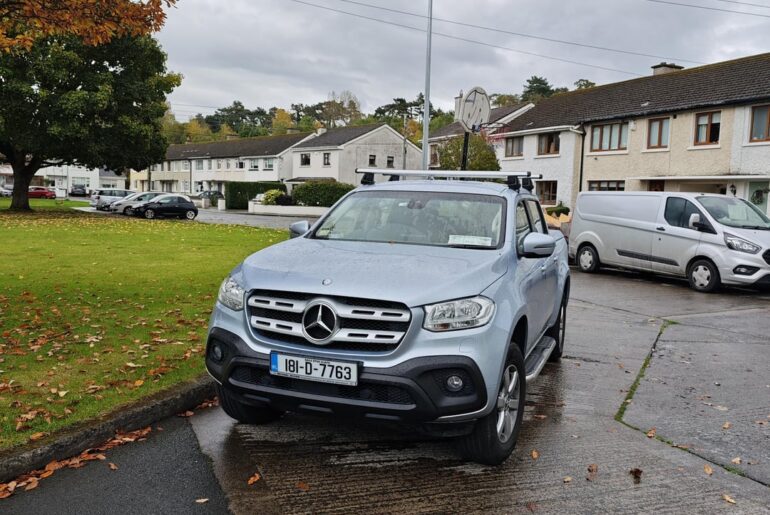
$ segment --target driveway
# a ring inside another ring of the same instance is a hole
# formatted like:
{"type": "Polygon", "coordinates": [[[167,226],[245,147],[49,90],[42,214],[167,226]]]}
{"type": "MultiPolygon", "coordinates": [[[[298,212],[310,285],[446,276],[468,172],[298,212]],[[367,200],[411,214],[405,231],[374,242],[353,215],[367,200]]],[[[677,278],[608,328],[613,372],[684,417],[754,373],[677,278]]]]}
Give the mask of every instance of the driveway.
{"type": "Polygon", "coordinates": [[[685,513],[705,512],[770,513],[770,341],[767,337],[770,294],[735,290],[709,295],[693,293],[684,283],[619,272],[606,272],[591,276],[574,272],[564,359],[559,363],[549,363],[536,381],[529,386],[525,422],[514,454],[502,467],[487,467],[459,460],[450,441],[423,437],[399,426],[355,424],[340,420],[291,415],[274,424],[256,427],[235,424],[217,408],[199,411],[193,417],[160,422],[160,426],[182,425],[173,439],[158,431],[145,442],[127,445],[106,456],[121,467],[108,475],[104,462],[49,477],[36,489],[0,502],[0,508],[11,513],[33,513],[52,505],[69,512],[135,512],[141,510],[187,513],[199,510],[224,511],[223,495],[233,513],[325,512],[490,512],[555,513],[636,512],[685,513]],[[169,471],[169,459],[175,469],[168,481],[125,481],[125,477],[169,471]],[[66,493],[78,487],[97,492],[93,497],[66,493]],[[249,486],[246,479],[258,472],[261,479],[249,486]],[[196,505],[193,498],[210,497],[208,504],[196,505]],[[111,493],[121,490],[121,503],[115,503],[111,493]],[[175,485],[189,483],[180,493],[175,485]],[[67,504],[51,504],[64,498],[67,504]]]}

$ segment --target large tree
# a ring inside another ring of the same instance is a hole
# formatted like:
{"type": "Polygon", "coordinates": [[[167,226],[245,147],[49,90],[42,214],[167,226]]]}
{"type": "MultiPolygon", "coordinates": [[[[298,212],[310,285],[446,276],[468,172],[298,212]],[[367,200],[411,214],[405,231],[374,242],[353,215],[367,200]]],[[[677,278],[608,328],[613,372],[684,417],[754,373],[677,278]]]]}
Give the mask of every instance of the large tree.
{"type": "Polygon", "coordinates": [[[120,172],[129,168],[142,169],[163,159],[168,142],[161,133],[162,121],[167,108],[166,97],[180,82],[180,76],[166,71],[166,56],[154,39],[148,36],[130,36],[111,40],[107,44],[90,46],[77,37],[57,37],[38,40],[29,51],[0,54],[0,151],[13,168],[14,188],[11,209],[29,210],[28,187],[35,173],[41,168],[55,164],[76,164],[91,168],[106,167],[120,172]]]}
{"type": "MultiPolygon", "coordinates": [[[[499,164],[494,149],[486,140],[482,135],[472,134],[470,137],[469,142],[467,170],[484,171],[496,171],[500,169],[499,164]]],[[[439,146],[438,152],[439,156],[440,169],[447,170],[460,170],[462,159],[463,137],[451,139],[439,146]]]]}
{"type": "Polygon", "coordinates": [[[12,51],[22,51],[31,49],[36,41],[51,36],[76,36],[89,45],[103,44],[117,37],[145,35],[160,29],[165,20],[164,7],[172,7],[177,0],[0,0],[0,53],[12,51]]]}

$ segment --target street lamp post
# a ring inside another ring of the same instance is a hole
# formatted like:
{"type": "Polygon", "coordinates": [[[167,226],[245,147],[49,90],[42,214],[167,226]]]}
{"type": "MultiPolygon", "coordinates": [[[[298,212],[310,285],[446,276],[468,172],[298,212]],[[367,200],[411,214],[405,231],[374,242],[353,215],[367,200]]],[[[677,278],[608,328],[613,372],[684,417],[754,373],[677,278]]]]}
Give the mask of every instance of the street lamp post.
{"type": "Polygon", "coordinates": [[[427,40],[426,59],[425,82],[424,104],[423,113],[422,168],[428,170],[429,160],[429,143],[430,103],[430,84],[431,62],[432,21],[432,12],[433,0],[428,0],[428,19],[427,40]]]}

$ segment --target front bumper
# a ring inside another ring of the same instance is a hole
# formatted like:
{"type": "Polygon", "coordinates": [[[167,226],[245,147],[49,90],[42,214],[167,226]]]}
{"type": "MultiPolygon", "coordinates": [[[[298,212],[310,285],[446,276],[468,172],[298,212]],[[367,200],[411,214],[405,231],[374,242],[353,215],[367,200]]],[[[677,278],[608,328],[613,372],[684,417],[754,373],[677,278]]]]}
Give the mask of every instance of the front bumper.
{"type": "Polygon", "coordinates": [[[268,406],[284,411],[305,412],[359,418],[399,421],[418,423],[431,422],[441,417],[479,411],[487,404],[487,394],[483,378],[474,360],[464,356],[434,356],[414,358],[388,368],[374,368],[361,366],[357,386],[346,386],[275,376],[269,374],[269,355],[256,352],[234,333],[214,327],[209,336],[206,354],[206,366],[212,377],[239,397],[242,402],[258,406],[268,406]],[[460,392],[450,393],[444,385],[448,375],[460,375],[466,384],[460,392]],[[225,348],[224,358],[218,363],[211,356],[211,344],[216,341],[225,348]]]}

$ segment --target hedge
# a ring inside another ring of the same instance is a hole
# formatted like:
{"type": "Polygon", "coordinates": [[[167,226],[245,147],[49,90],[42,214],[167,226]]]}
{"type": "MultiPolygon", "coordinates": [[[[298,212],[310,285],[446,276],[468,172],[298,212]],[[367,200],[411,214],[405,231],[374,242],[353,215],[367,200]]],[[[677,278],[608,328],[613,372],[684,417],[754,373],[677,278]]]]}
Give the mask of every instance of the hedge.
{"type": "Polygon", "coordinates": [[[251,200],[258,195],[272,189],[278,189],[285,192],[286,188],[284,184],[280,182],[254,182],[250,183],[244,182],[228,182],[226,187],[225,197],[227,209],[247,209],[249,200],[251,200]]]}
{"type": "Polygon", "coordinates": [[[553,207],[549,207],[545,209],[545,210],[548,215],[557,217],[563,214],[568,216],[570,212],[570,208],[560,203],[559,205],[553,207]]]}
{"type": "Polygon", "coordinates": [[[292,198],[297,205],[330,207],[338,200],[347,193],[356,187],[349,184],[330,181],[310,181],[297,186],[292,191],[292,198]]]}

